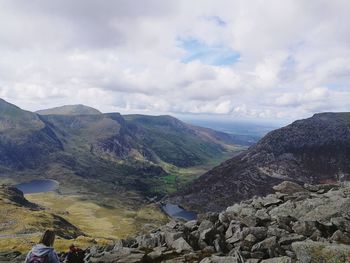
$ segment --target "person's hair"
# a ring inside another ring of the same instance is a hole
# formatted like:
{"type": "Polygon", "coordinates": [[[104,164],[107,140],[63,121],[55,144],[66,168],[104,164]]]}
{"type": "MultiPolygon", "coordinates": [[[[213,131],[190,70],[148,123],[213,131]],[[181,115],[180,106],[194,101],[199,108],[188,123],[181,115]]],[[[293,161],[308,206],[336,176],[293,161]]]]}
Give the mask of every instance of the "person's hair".
{"type": "Polygon", "coordinates": [[[51,230],[46,230],[42,236],[39,243],[44,244],[44,245],[49,247],[53,246],[55,239],[55,232],[51,230]]]}

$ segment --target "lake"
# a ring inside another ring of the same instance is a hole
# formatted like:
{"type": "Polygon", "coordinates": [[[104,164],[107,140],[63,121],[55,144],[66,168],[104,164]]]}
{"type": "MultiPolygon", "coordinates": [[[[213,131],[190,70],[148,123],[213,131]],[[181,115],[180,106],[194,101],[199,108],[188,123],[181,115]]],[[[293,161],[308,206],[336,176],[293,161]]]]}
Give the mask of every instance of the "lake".
{"type": "Polygon", "coordinates": [[[58,188],[59,184],[57,181],[49,179],[37,179],[39,180],[34,180],[27,182],[22,183],[14,185],[17,189],[21,190],[24,194],[28,194],[37,193],[54,191],[58,188]]]}
{"type": "Polygon", "coordinates": [[[188,211],[181,207],[177,205],[167,203],[169,204],[162,205],[162,207],[163,211],[171,217],[174,218],[184,219],[184,220],[188,221],[197,219],[197,214],[194,212],[188,211]]]}

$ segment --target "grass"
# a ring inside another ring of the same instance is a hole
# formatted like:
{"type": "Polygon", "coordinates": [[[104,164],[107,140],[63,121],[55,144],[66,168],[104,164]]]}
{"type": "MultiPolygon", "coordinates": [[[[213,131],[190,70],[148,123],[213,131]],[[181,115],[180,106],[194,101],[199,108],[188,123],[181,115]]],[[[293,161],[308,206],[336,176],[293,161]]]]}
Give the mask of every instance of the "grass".
{"type": "Polygon", "coordinates": [[[74,243],[81,248],[85,248],[90,247],[96,244],[101,245],[110,244],[112,240],[124,238],[141,232],[145,232],[155,228],[169,220],[155,204],[132,205],[128,205],[119,200],[101,198],[99,203],[94,200],[88,199],[81,195],[62,195],[52,192],[48,193],[31,194],[24,196],[30,201],[38,204],[44,209],[37,211],[11,203],[5,200],[0,200],[1,213],[0,216],[0,252],[11,251],[19,251],[23,253],[27,252],[39,239],[42,232],[48,228],[63,232],[75,232],[71,229],[71,225],[62,225],[61,221],[57,223],[57,215],[80,229],[86,236],[80,236],[75,239],[65,239],[58,236],[55,246],[56,250],[61,252],[66,251],[70,244],[74,243]]]}
{"type": "Polygon", "coordinates": [[[142,223],[147,223],[152,225],[155,227],[167,221],[167,217],[161,212],[159,208],[154,205],[148,205],[136,208],[132,208],[125,206],[113,204],[113,200],[110,202],[111,206],[105,206],[89,200],[82,200],[80,196],[65,196],[54,193],[41,193],[37,194],[26,195],[26,198],[30,201],[41,205],[56,214],[61,216],[83,231],[87,235],[92,237],[109,238],[115,238],[113,239],[123,238],[142,231],[142,223]]]}

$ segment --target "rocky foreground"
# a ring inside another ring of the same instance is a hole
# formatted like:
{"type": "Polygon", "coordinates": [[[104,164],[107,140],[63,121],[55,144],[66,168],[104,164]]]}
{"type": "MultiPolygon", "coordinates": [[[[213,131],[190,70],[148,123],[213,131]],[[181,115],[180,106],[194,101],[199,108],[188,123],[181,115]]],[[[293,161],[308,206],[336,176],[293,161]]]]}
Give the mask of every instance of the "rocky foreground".
{"type": "Polygon", "coordinates": [[[123,262],[127,263],[140,262],[168,262],[233,263],[250,262],[273,263],[278,262],[282,263],[295,262],[305,263],[312,262],[350,262],[350,186],[344,185],[304,185],[303,187],[291,182],[284,182],[274,187],[276,193],[263,197],[257,197],[229,207],[221,213],[208,213],[200,215],[198,220],[186,222],[173,221],[162,227],[147,234],[116,242],[113,246],[103,247],[92,247],[86,251],[86,262],[123,262]]]}
{"type": "Polygon", "coordinates": [[[117,242],[114,247],[102,248],[92,248],[88,251],[87,262],[199,262],[203,263],[250,262],[287,262],[350,262],[350,187],[334,185],[307,185],[303,187],[290,182],[284,182],[274,187],[276,193],[263,197],[259,197],[233,205],[220,213],[209,213],[201,215],[198,220],[184,223],[172,221],[165,226],[148,234],[117,242]]]}

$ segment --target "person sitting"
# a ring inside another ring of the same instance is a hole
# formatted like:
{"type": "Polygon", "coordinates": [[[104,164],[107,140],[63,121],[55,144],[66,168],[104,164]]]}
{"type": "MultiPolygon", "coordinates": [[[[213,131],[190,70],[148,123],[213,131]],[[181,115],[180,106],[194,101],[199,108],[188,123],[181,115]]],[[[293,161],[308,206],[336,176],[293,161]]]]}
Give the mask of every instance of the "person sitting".
{"type": "Polygon", "coordinates": [[[65,261],[65,263],[82,263],[84,262],[84,258],[85,254],[83,250],[77,247],[73,244],[69,247],[69,252],[67,254],[65,261]]]}
{"type": "Polygon", "coordinates": [[[28,253],[24,263],[60,263],[58,256],[53,247],[55,239],[55,235],[54,231],[50,230],[46,230],[42,236],[39,243],[33,247],[29,253],[28,253]]]}

